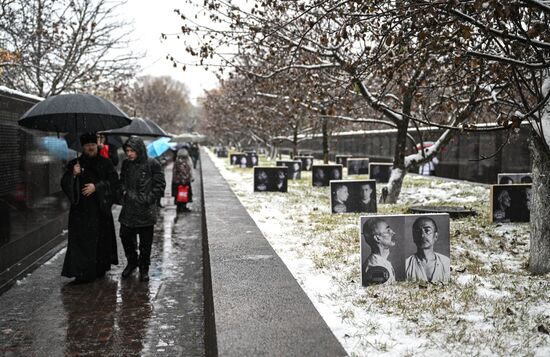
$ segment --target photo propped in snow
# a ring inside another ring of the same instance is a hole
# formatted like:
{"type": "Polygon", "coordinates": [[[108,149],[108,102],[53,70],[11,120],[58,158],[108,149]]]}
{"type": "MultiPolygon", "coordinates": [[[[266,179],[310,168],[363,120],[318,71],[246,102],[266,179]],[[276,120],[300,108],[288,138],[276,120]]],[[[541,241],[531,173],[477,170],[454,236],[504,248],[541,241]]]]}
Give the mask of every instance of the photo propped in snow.
{"type": "Polygon", "coordinates": [[[314,157],[312,156],[296,156],[295,155],[294,160],[300,160],[302,163],[301,169],[304,171],[310,171],[312,170],[312,166],[314,161],[314,157]]]}
{"type": "Polygon", "coordinates": [[[531,173],[499,173],[497,176],[497,180],[498,184],[521,184],[519,183],[527,184],[532,183],[532,180],[531,173]]]}
{"type": "Polygon", "coordinates": [[[254,169],[254,192],[287,192],[288,178],[288,168],[284,166],[269,167],[265,167],[256,166],[254,169]]]}
{"type": "Polygon", "coordinates": [[[387,183],[389,180],[391,175],[391,171],[393,167],[393,163],[369,163],[369,175],[370,179],[373,179],[380,183],[387,183]]]}
{"type": "Polygon", "coordinates": [[[284,166],[288,167],[288,179],[292,180],[296,180],[301,178],[301,170],[302,162],[299,160],[283,160],[279,161],[276,161],[276,166],[284,166]]]}
{"type": "Polygon", "coordinates": [[[246,152],[246,163],[245,161],[244,166],[241,158],[241,167],[244,167],[251,168],[255,166],[257,166],[258,162],[259,162],[257,153],[255,152],[246,152]]]}
{"type": "Polygon", "coordinates": [[[241,165],[242,158],[244,157],[246,161],[246,154],[244,153],[233,153],[231,154],[230,155],[230,164],[233,165],[241,165]]]}
{"type": "Polygon", "coordinates": [[[222,158],[226,158],[228,157],[228,153],[227,149],[222,147],[223,148],[218,148],[216,151],[217,157],[222,158]]]}
{"type": "Polygon", "coordinates": [[[492,185],[490,193],[491,201],[491,216],[492,222],[497,223],[526,222],[530,222],[531,196],[532,184],[512,184],[510,185],[492,185]]]}
{"type": "Polygon", "coordinates": [[[330,180],[331,200],[331,213],[377,213],[376,188],[376,180],[330,180]]]}
{"type": "Polygon", "coordinates": [[[343,169],[342,165],[312,165],[312,185],[315,187],[329,186],[330,180],[340,180],[342,177],[342,173],[343,169]]]}
{"type": "Polygon", "coordinates": [[[339,164],[343,166],[347,166],[347,160],[353,156],[350,155],[336,155],[335,160],[336,164],[339,164]]]}
{"type": "Polygon", "coordinates": [[[450,276],[450,235],[449,214],[443,214],[398,215],[360,216],[361,271],[361,281],[363,286],[400,281],[421,281],[433,283],[447,283],[450,276]]]}
{"type": "Polygon", "coordinates": [[[364,175],[369,174],[369,159],[367,158],[351,158],[347,160],[347,170],[348,168],[347,174],[350,175],[364,175]]]}

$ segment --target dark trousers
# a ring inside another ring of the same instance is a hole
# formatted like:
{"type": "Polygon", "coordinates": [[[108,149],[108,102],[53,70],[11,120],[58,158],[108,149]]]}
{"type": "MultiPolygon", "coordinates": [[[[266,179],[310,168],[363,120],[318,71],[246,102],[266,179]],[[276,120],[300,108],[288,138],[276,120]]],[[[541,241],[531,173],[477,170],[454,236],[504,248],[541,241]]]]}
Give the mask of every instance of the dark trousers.
{"type": "Polygon", "coordinates": [[[145,268],[148,268],[150,264],[150,259],[153,236],[154,226],[138,227],[132,228],[121,224],[120,229],[120,236],[128,263],[128,264],[145,268]],[[138,259],[137,246],[137,237],[139,234],[139,257],[138,259]]]}

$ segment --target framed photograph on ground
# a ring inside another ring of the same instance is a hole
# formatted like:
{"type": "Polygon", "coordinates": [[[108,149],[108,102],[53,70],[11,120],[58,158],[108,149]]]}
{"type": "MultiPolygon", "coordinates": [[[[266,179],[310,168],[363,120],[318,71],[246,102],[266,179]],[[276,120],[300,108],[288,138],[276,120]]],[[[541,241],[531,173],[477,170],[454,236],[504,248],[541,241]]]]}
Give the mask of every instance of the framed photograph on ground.
{"type": "Polygon", "coordinates": [[[330,180],[340,180],[342,177],[342,172],[343,170],[342,165],[334,165],[329,164],[325,165],[312,165],[312,185],[315,187],[329,186],[330,180]]]}
{"type": "Polygon", "coordinates": [[[376,188],[376,180],[330,180],[331,202],[331,213],[377,213],[376,188]]]}
{"type": "Polygon", "coordinates": [[[530,222],[531,195],[532,185],[530,184],[510,184],[508,185],[492,185],[490,190],[491,218],[492,222],[497,223],[524,222],[530,222]]]}
{"type": "Polygon", "coordinates": [[[349,155],[336,155],[335,160],[336,164],[339,164],[345,167],[346,165],[347,167],[347,160],[353,156],[349,155]]]}
{"type": "Polygon", "coordinates": [[[396,215],[364,216],[360,217],[361,271],[361,281],[363,286],[384,283],[392,283],[396,281],[421,281],[433,283],[447,283],[450,276],[450,265],[449,214],[444,214],[396,215]]]}
{"type": "Polygon", "coordinates": [[[251,168],[257,166],[259,161],[258,156],[256,152],[246,152],[246,162],[245,167],[251,168]]]}
{"type": "Polygon", "coordinates": [[[228,157],[228,153],[226,149],[224,148],[218,148],[216,152],[217,156],[217,157],[222,158],[226,158],[228,157]]]}
{"type": "Polygon", "coordinates": [[[524,183],[528,184],[533,182],[532,181],[531,173],[499,173],[497,176],[497,180],[498,184],[515,184],[524,183]]]}
{"type": "Polygon", "coordinates": [[[312,170],[312,166],[314,161],[314,157],[312,156],[297,156],[293,159],[298,160],[300,160],[302,163],[301,170],[306,171],[310,171],[312,170]]]}
{"type": "Polygon", "coordinates": [[[254,192],[287,192],[288,180],[288,169],[286,166],[266,167],[254,166],[254,192]]]}
{"type": "Polygon", "coordinates": [[[233,153],[229,155],[230,159],[230,164],[233,165],[241,165],[242,159],[244,157],[246,161],[246,154],[242,153],[233,153]]]}
{"type": "Polygon", "coordinates": [[[380,183],[387,183],[391,175],[391,171],[393,167],[393,163],[369,163],[369,178],[375,180],[380,183]]]}
{"type": "Polygon", "coordinates": [[[284,166],[288,167],[288,179],[292,180],[296,180],[301,178],[301,170],[302,162],[298,160],[285,160],[281,161],[276,161],[276,166],[284,166]]]}
{"type": "Polygon", "coordinates": [[[347,161],[347,170],[348,168],[347,174],[350,175],[364,175],[369,174],[369,159],[367,158],[349,158],[347,161]]]}

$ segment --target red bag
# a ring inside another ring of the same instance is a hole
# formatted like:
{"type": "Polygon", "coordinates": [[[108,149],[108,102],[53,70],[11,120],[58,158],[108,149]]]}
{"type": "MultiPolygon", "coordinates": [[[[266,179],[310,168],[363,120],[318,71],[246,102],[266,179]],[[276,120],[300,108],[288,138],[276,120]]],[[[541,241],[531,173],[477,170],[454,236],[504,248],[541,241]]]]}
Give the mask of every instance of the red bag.
{"type": "Polygon", "coordinates": [[[182,203],[188,203],[189,195],[189,185],[179,185],[178,188],[177,198],[177,202],[182,203]]]}

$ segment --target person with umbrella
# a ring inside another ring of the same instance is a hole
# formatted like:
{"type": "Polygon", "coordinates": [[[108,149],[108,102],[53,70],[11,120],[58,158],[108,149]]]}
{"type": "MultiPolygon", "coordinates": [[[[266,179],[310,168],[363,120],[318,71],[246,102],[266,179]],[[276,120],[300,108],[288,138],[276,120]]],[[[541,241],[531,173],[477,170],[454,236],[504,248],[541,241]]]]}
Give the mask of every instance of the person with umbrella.
{"type": "Polygon", "coordinates": [[[160,164],[156,159],[148,157],[145,145],[142,139],[136,136],[131,136],[125,143],[123,147],[127,157],[122,163],[121,174],[121,180],[123,196],[122,201],[122,208],[119,218],[120,226],[120,236],[127,260],[127,265],[122,274],[123,278],[129,277],[138,266],[141,281],[149,281],[149,270],[153,231],[157,215],[157,200],[164,195],[165,183],[164,173],[160,164]],[[139,259],[137,251],[137,238],[139,234],[139,259]]]}
{"type": "Polygon", "coordinates": [[[111,206],[119,186],[118,175],[110,160],[98,156],[96,132],[122,127],[131,124],[131,119],[115,105],[106,99],[86,93],[76,93],[52,96],[36,104],[21,116],[17,123],[26,128],[51,132],[86,133],[79,138],[84,154],[69,162],[61,180],[61,185],[71,204],[69,215],[68,242],[62,273],[63,276],[74,277],[76,283],[88,282],[104,275],[112,264],[118,264],[115,234],[111,206]]]}
{"type": "Polygon", "coordinates": [[[102,134],[98,133],[97,136],[97,142],[100,155],[106,158],[110,159],[115,167],[117,166],[119,161],[118,157],[117,148],[115,145],[109,143],[108,137],[102,134]]]}
{"type": "Polygon", "coordinates": [[[99,155],[95,133],[86,133],[79,138],[84,152],[77,158],[69,162],[61,180],[61,187],[71,203],[69,217],[67,250],[62,270],[62,276],[69,277],[75,277],[74,283],[83,283],[90,282],[104,275],[106,271],[110,270],[111,264],[118,264],[115,228],[111,208],[119,184],[118,175],[111,161],[99,155]]]}

